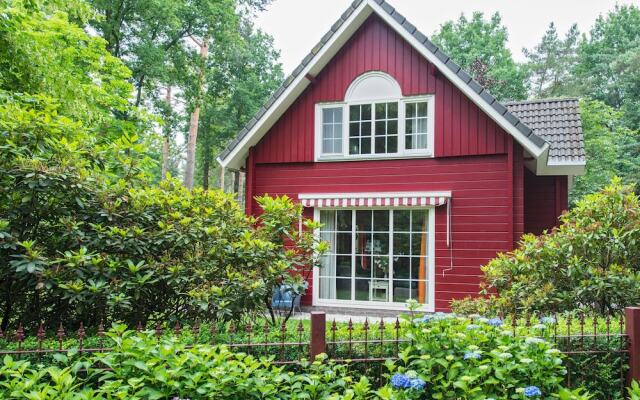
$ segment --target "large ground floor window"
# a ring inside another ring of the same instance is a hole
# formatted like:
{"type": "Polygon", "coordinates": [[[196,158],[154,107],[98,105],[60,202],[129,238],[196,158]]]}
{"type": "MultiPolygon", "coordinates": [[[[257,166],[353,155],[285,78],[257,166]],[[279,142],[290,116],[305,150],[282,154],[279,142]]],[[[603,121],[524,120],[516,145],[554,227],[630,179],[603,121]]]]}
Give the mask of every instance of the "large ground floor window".
{"type": "Polygon", "coordinates": [[[423,304],[429,303],[429,253],[431,240],[429,209],[364,209],[340,210],[319,210],[317,215],[323,225],[320,231],[321,239],[329,243],[330,251],[324,258],[316,276],[318,288],[317,297],[320,302],[366,302],[374,304],[389,304],[404,303],[409,299],[414,299],[423,304]]]}

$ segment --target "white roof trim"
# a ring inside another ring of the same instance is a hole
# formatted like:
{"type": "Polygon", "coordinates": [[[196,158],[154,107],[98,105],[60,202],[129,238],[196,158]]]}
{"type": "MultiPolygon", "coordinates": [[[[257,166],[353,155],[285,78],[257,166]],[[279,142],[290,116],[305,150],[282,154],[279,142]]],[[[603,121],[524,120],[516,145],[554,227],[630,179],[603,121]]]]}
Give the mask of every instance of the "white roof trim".
{"type": "Polygon", "coordinates": [[[430,62],[470,99],[506,131],[510,134],[532,155],[536,158],[548,152],[549,144],[547,143],[541,148],[536,145],[485,101],[456,74],[451,71],[436,55],[431,52],[373,0],[363,0],[327,42],[319,50],[293,81],[277,98],[274,102],[233,149],[223,159],[218,156],[217,160],[222,167],[238,168],[242,165],[250,147],[256,145],[259,141],[298,97],[309,84],[308,75],[316,76],[369,16],[374,12],[388,24],[430,62]]]}

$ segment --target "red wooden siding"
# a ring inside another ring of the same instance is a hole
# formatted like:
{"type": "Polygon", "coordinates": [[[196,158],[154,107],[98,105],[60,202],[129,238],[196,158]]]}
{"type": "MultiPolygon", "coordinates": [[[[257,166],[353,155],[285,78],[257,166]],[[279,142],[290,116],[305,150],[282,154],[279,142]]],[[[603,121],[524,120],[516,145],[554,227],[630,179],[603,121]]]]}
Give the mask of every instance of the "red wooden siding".
{"type": "Polygon", "coordinates": [[[446,78],[440,74],[434,74],[434,67],[377,16],[372,16],[360,28],[299,98],[271,129],[256,147],[256,163],[309,162],[314,159],[314,119],[315,103],[342,101],[349,85],[358,76],[368,71],[378,70],[388,73],[399,82],[404,96],[435,94],[435,153],[436,157],[506,153],[508,148],[507,141],[508,135],[446,78]]]}
{"type": "MultiPolygon", "coordinates": [[[[478,294],[481,272],[479,268],[499,252],[511,250],[513,242],[513,234],[509,227],[513,224],[513,204],[508,155],[490,155],[462,158],[457,157],[426,159],[318,163],[257,164],[255,176],[255,192],[259,194],[281,195],[286,194],[296,200],[298,193],[411,191],[452,190],[452,208],[453,268],[451,269],[450,251],[446,244],[446,206],[438,207],[436,213],[436,310],[448,310],[450,300],[478,294]]],[[[311,299],[308,295],[302,302],[309,304],[311,299]]]]}
{"type": "Polygon", "coordinates": [[[524,228],[526,233],[540,234],[545,230],[549,230],[558,224],[558,218],[564,210],[568,207],[567,176],[537,176],[526,169],[524,179],[524,204],[525,208],[524,219],[524,228]]]}

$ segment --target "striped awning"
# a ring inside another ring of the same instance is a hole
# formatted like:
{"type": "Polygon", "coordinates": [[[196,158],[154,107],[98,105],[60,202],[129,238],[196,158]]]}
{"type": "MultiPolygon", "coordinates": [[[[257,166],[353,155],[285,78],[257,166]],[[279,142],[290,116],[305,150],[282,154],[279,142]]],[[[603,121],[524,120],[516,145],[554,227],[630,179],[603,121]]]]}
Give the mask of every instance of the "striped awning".
{"type": "Polygon", "coordinates": [[[451,196],[451,192],[437,191],[439,192],[389,192],[367,193],[333,193],[311,194],[299,194],[298,197],[301,203],[305,207],[330,208],[376,207],[417,207],[438,206],[446,204],[448,200],[451,196]]]}

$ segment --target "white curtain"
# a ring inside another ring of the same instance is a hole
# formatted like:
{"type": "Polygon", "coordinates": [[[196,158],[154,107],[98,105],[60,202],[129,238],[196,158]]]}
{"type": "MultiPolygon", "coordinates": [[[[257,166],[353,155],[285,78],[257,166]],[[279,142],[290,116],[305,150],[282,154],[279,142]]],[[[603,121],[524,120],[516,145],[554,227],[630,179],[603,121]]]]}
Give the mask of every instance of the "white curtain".
{"type": "Polygon", "coordinates": [[[329,254],[324,259],[322,269],[320,272],[320,298],[327,299],[336,299],[336,259],[335,255],[336,243],[336,212],[332,210],[324,210],[320,212],[320,221],[323,225],[321,229],[321,239],[329,243],[330,249],[329,254]]]}

